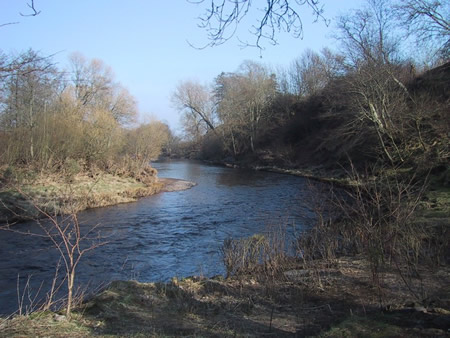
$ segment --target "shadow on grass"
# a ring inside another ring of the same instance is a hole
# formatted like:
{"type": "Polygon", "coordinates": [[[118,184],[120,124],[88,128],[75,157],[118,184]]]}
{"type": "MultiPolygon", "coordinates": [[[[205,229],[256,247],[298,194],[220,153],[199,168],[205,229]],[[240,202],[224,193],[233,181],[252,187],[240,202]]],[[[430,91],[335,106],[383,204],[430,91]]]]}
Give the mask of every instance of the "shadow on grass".
{"type": "Polygon", "coordinates": [[[137,334],[207,336],[227,337],[236,336],[253,336],[296,337],[315,335],[344,319],[348,314],[348,308],[358,309],[358,305],[339,299],[335,299],[306,292],[303,287],[290,283],[260,284],[254,282],[186,279],[165,284],[161,283],[151,283],[143,284],[132,281],[126,282],[118,281],[111,284],[110,288],[88,303],[84,309],[85,315],[101,320],[104,324],[94,330],[99,334],[135,335],[137,334]]]}

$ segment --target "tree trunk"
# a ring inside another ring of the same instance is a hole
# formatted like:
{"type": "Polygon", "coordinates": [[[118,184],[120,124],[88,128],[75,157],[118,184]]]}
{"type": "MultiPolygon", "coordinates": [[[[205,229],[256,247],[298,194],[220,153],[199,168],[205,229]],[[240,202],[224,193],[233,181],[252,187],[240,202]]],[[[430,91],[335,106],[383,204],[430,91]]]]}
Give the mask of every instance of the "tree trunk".
{"type": "Polygon", "coordinates": [[[231,135],[233,148],[233,151],[235,158],[237,154],[235,140],[233,131],[231,131],[231,135]]]}
{"type": "Polygon", "coordinates": [[[29,114],[30,134],[30,153],[31,161],[33,161],[34,157],[34,138],[33,134],[34,124],[33,112],[34,98],[34,92],[33,90],[31,96],[32,94],[30,105],[29,114]]]}
{"type": "Polygon", "coordinates": [[[66,312],[66,316],[68,320],[69,320],[71,316],[71,312],[73,300],[73,290],[75,274],[75,270],[73,268],[72,271],[68,273],[68,295],[66,312]]]}

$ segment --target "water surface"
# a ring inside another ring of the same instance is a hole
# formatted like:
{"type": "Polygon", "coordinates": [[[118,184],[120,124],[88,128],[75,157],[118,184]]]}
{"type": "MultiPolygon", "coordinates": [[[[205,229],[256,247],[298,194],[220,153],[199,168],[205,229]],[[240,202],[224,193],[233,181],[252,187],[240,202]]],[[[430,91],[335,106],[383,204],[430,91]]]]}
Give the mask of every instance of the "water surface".
{"type": "MultiPolygon", "coordinates": [[[[266,231],[272,225],[289,224],[289,232],[300,231],[312,222],[313,214],[305,205],[308,195],[307,181],[302,178],[272,173],[212,166],[192,161],[165,161],[152,164],[158,169],[160,177],[176,178],[196,182],[197,186],[185,191],[163,193],[141,199],[137,202],[85,211],[78,216],[86,229],[97,223],[102,235],[107,237],[108,244],[97,249],[85,257],[78,269],[78,283],[96,285],[116,279],[135,279],[143,282],[152,281],[165,281],[174,276],[206,275],[210,276],[224,273],[220,252],[221,245],[227,237],[239,238],[266,231]]],[[[21,289],[30,275],[34,292],[44,280],[42,289],[47,290],[54,273],[54,267],[58,259],[58,255],[49,240],[0,231],[0,313],[11,313],[17,309],[17,285],[18,275],[21,289]]],[[[24,231],[36,229],[35,224],[19,224],[18,229],[24,231]]]]}

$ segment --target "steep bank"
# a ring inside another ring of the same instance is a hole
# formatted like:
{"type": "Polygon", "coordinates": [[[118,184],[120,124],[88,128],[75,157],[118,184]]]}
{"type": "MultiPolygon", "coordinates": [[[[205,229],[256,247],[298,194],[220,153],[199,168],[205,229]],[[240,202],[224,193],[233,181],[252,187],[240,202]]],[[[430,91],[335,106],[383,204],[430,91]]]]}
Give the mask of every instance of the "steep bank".
{"type": "Polygon", "coordinates": [[[187,149],[185,155],[191,155],[194,148],[196,158],[242,167],[256,167],[271,171],[299,174],[306,177],[321,178],[345,179],[347,170],[351,172],[353,167],[361,174],[386,169],[411,169],[411,174],[419,178],[432,177],[438,186],[450,186],[449,145],[449,115],[450,61],[440,66],[420,74],[410,73],[409,77],[401,77],[406,73],[399,68],[395,70],[403,83],[400,92],[387,101],[398,84],[395,80],[384,94],[373,95],[368,88],[378,88],[372,81],[390,82],[393,78],[383,78],[380,73],[375,73],[371,79],[365,79],[362,83],[367,82],[355,97],[355,74],[351,73],[331,79],[322,89],[313,94],[302,96],[282,95],[266,108],[265,116],[261,120],[267,119],[253,135],[250,127],[240,129],[232,124],[225,129],[226,120],[217,127],[217,133],[207,133],[200,142],[187,149]],[[380,131],[365,111],[372,106],[380,115],[386,114],[386,124],[380,131]],[[236,133],[228,136],[227,131],[234,128],[236,133]],[[364,97],[371,98],[366,103],[364,97]],[[388,124],[391,130],[385,130],[388,124]]]}

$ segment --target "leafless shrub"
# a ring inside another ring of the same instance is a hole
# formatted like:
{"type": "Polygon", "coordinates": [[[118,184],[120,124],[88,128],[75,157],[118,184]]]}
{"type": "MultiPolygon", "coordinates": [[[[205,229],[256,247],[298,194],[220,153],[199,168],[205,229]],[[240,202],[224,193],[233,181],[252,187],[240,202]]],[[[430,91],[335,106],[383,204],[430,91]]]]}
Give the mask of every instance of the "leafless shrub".
{"type": "MultiPolygon", "coordinates": [[[[46,238],[50,239],[60,256],[60,260],[57,265],[56,273],[45,303],[41,309],[49,309],[54,302],[54,296],[61,286],[57,281],[58,279],[57,274],[61,261],[65,271],[65,276],[64,280],[67,284],[67,295],[65,305],[66,317],[70,319],[72,308],[79,301],[83,291],[75,290],[75,278],[78,265],[85,254],[107,243],[105,239],[97,230],[98,225],[92,227],[86,231],[83,231],[77,216],[77,206],[69,197],[65,203],[64,210],[68,213],[64,215],[59,215],[56,211],[52,214],[39,205],[38,202],[19,189],[18,191],[26,198],[28,198],[31,204],[40,216],[33,219],[38,227],[41,231],[27,232],[16,230],[13,226],[7,225],[0,227],[1,230],[6,230],[25,235],[46,238]]],[[[27,307],[26,311],[35,310],[36,301],[39,291],[32,299],[29,287],[25,286],[25,291],[19,299],[19,311],[22,312],[25,294],[28,293],[29,303],[31,307],[27,307]]]]}
{"type": "Polygon", "coordinates": [[[333,226],[332,220],[335,215],[335,211],[330,203],[333,193],[333,186],[328,186],[321,184],[316,184],[310,180],[308,183],[308,198],[302,201],[315,215],[315,223],[313,227],[302,232],[298,237],[296,244],[296,249],[299,255],[305,264],[312,261],[319,259],[332,263],[335,258],[339,248],[340,234],[333,226]]]}
{"type": "Polygon", "coordinates": [[[316,215],[314,226],[301,233],[296,243],[298,255],[301,259],[304,267],[317,277],[316,282],[321,283],[320,272],[323,268],[333,266],[339,256],[360,255],[368,260],[373,283],[379,292],[380,304],[384,301],[383,293],[384,275],[386,271],[395,272],[400,281],[404,283],[411,295],[421,302],[425,300],[428,292],[423,281],[424,272],[430,271],[443,262],[448,251],[448,232],[445,225],[438,222],[430,222],[419,215],[427,185],[427,177],[418,177],[411,168],[385,166],[373,167],[361,172],[352,166],[348,173],[348,184],[346,188],[338,189],[330,186],[327,194],[320,190],[320,185],[310,185],[310,208],[316,215]]]}
{"type": "Polygon", "coordinates": [[[222,247],[223,260],[226,270],[226,276],[227,278],[233,275],[252,272],[262,263],[261,258],[262,258],[263,248],[267,245],[264,235],[254,235],[250,237],[241,239],[226,238],[222,247]]]}
{"type": "Polygon", "coordinates": [[[42,283],[37,291],[33,295],[33,293],[30,287],[30,282],[31,276],[28,276],[22,291],[21,293],[20,288],[20,274],[17,277],[17,290],[18,312],[19,316],[27,315],[35,311],[36,307],[36,301],[42,287],[42,283]]]}
{"type": "Polygon", "coordinates": [[[226,238],[221,249],[222,256],[226,271],[226,277],[253,274],[263,277],[273,279],[285,268],[286,264],[289,260],[286,236],[286,225],[274,226],[269,228],[265,235],[257,234],[247,238],[237,239],[226,238]]]}
{"type": "Polygon", "coordinates": [[[443,251],[441,247],[433,248],[430,243],[435,243],[436,229],[416,221],[415,216],[426,187],[423,178],[419,179],[408,171],[397,167],[372,168],[362,173],[352,166],[348,174],[352,186],[339,192],[335,191],[331,194],[332,198],[318,205],[328,205],[327,211],[322,207],[316,209],[317,224],[299,239],[299,249],[305,263],[312,262],[317,259],[331,264],[338,254],[361,254],[367,258],[370,266],[373,284],[380,290],[380,303],[382,299],[382,287],[383,273],[387,268],[394,269],[413,295],[418,299],[424,299],[426,290],[423,289],[421,281],[421,268],[425,265],[435,264],[443,251]]]}
{"type": "Polygon", "coordinates": [[[144,162],[136,159],[129,156],[123,156],[107,163],[107,172],[116,176],[123,177],[130,177],[136,179],[136,180],[145,184],[150,185],[155,182],[157,173],[156,169],[152,168],[149,164],[149,162],[144,162]]]}
{"type": "Polygon", "coordinates": [[[18,308],[16,314],[20,316],[27,316],[34,312],[38,311],[59,310],[67,303],[67,298],[63,296],[57,298],[58,292],[66,281],[66,278],[60,279],[59,276],[59,272],[61,265],[61,260],[60,258],[55,268],[55,272],[50,289],[43,297],[42,294],[44,292],[43,288],[44,280],[40,283],[38,288],[33,290],[31,284],[32,275],[29,275],[26,280],[25,285],[21,286],[20,279],[20,275],[17,276],[17,284],[16,288],[18,308]]]}
{"type": "Polygon", "coordinates": [[[338,255],[343,254],[348,248],[345,242],[345,238],[339,228],[335,226],[334,221],[338,218],[339,212],[331,202],[336,191],[333,185],[318,183],[313,181],[309,181],[307,198],[302,201],[314,214],[315,221],[313,226],[302,231],[295,240],[295,248],[297,256],[301,261],[304,269],[309,271],[309,275],[313,277],[314,283],[322,288],[322,282],[323,269],[334,265],[338,255]]]}

